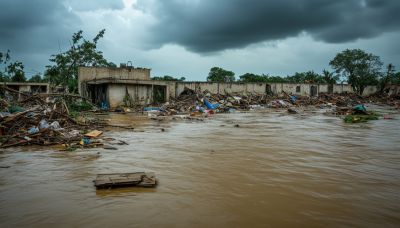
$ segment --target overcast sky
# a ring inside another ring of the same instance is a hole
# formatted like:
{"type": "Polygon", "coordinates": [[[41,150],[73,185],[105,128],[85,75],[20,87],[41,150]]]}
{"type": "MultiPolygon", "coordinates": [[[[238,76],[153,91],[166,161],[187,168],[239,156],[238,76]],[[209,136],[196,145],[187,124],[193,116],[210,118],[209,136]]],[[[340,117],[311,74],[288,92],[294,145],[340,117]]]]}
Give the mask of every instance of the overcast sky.
{"type": "Polygon", "coordinates": [[[72,34],[80,30],[84,30],[84,37],[92,39],[101,29],[106,28],[105,37],[100,41],[99,48],[107,59],[117,64],[132,60],[134,66],[152,68],[152,76],[170,75],[178,77],[184,76],[189,80],[205,80],[211,67],[218,66],[235,72],[237,76],[249,72],[260,74],[285,75],[311,70],[319,73],[324,69],[330,69],[329,62],[337,53],[345,49],[359,48],[380,56],[385,64],[392,63],[400,70],[400,0],[240,0],[0,0],[0,52],[10,49],[13,60],[20,60],[25,64],[28,77],[44,70],[50,55],[67,50],[72,34]]]}

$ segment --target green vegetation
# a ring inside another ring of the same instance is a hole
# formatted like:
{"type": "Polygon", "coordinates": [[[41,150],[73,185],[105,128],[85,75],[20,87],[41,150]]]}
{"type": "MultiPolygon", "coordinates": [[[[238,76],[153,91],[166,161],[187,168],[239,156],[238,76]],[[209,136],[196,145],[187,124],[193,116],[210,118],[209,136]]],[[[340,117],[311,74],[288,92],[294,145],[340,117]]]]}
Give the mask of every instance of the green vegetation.
{"type": "MultiPolygon", "coordinates": [[[[400,85],[400,72],[395,72],[393,64],[389,64],[386,74],[381,71],[383,63],[381,62],[380,57],[359,49],[347,49],[337,54],[328,64],[336,71],[332,72],[324,69],[321,74],[319,74],[313,71],[301,72],[297,72],[293,75],[283,76],[271,76],[267,74],[262,74],[246,73],[240,76],[238,82],[251,82],[255,83],[259,82],[266,83],[307,83],[330,84],[334,84],[338,83],[340,79],[345,80],[352,85],[353,89],[356,93],[361,95],[366,87],[369,85],[375,85],[379,87],[381,92],[387,91],[388,85],[400,85]]],[[[217,82],[231,82],[235,81],[234,72],[218,67],[212,67],[206,81],[217,82]]]]}
{"type": "Polygon", "coordinates": [[[258,75],[251,73],[247,73],[243,75],[239,76],[239,82],[254,82],[277,83],[325,83],[332,84],[336,83],[339,78],[339,76],[332,73],[324,69],[322,76],[312,71],[302,72],[301,73],[297,72],[292,76],[283,77],[279,76],[272,76],[261,74],[263,75],[258,75]]]}
{"type": "Polygon", "coordinates": [[[45,77],[52,85],[60,85],[68,88],[69,93],[77,93],[78,67],[81,66],[108,66],[115,67],[115,64],[109,62],[103,57],[103,53],[97,50],[97,45],[99,40],[104,36],[105,30],[103,29],[97,34],[93,40],[88,40],[84,39],[82,30],[79,31],[72,36],[71,45],[70,49],[65,52],[55,55],[51,55],[50,61],[54,64],[48,67],[45,73],[45,77]]]}
{"type": "Polygon", "coordinates": [[[71,112],[78,112],[91,110],[93,108],[92,104],[89,103],[85,101],[82,101],[78,102],[69,102],[68,107],[71,112]]]}
{"type": "Polygon", "coordinates": [[[126,93],[123,99],[124,106],[127,107],[132,107],[134,106],[134,102],[132,98],[126,89],[126,93]]]}
{"type": "Polygon", "coordinates": [[[28,82],[32,82],[41,83],[46,82],[48,81],[44,78],[43,78],[41,74],[37,74],[33,76],[28,80],[28,82]]]}
{"type": "Polygon", "coordinates": [[[226,70],[222,68],[218,67],[213,67],[212,69],[211,67],[209,74],[207,78],[207,81],[212,82],[234,82],[235,80],[235,76],[234,72],[226,70]]]}
{"type": "Polygon", "coordinates": [[[171,76],[166,75],[162,77],[156,76],[151,78],[151,80],[164,81],[184,81],[187,79],[184,77],[176,78],[172,76],[171,76]]]}
{"type": "Polygon", "coordinates": [[[364,51],[360,49],[353,49],[351,50],[347,49],[342,52],[337,54],[333,60],[329,63],[332,68],[336,70],[336,73],[340,73],[346,77],[347,77],[348,81],[352,86],[354,91],[355,91],[360,95],[362,94],[366,86],[371,85],[378,85],[380,79],[382,74],[380,70],[381,70],[383,64],[380,59],[380,57],[364,51]]]}
{"type": "Polygon", "coordinates": [[[11,82],[9,81],[16,82],[25,82],[26,80],[23,63],[18,61],[12,62],[11,59],[10,51],[8,50],[4,53],[0,52],[0,81],[5,82],[11,82]]]}
{"type": "Polygon", "coordinates": [[[367,122],[371,120],[377,120],[379,119],[379,115],[375,113],[370,113],[372,114],[364,115],[349,115],[345,116],[344,121],[347,123],[356,123],[367,122]]]}

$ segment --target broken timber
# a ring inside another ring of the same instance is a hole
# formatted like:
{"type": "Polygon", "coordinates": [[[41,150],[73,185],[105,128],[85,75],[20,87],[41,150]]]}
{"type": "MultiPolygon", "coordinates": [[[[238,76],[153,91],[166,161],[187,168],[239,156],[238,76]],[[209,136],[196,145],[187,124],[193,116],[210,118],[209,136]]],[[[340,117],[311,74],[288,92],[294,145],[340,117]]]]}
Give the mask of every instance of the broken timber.
{"type": "Polygon", "coordinates": [[[94,184],[97,189],[106,188],[129,187],[129,186],[144,187],[155,187],[157,183],[154,173],[137,172],[135,173],[128,173],[106,174],[98,174],[95,180],[94,179],[94,184]]]}

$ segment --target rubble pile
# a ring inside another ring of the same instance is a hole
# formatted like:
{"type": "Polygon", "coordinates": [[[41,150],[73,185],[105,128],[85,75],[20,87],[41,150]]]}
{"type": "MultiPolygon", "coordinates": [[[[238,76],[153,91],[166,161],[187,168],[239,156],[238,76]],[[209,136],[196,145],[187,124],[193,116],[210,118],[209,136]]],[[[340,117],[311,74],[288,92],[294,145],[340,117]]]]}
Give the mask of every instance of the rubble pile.
{"type": "Polygon", "coordinates": [[[160,107],[144,107],[144,111],[153,113],[159,116],[164,116],[188,114],[193,115],[201,113],[211,113],[209,114],[218,113],[231,112],[235,110],[248,110],[256,108],[266,104],[268,100],[266,95],[262,94],[225,94],[227,95],[219,94],[213,94],[208,91],[200,92],[196,92],[186,87],[185,90],[176,98],[171,98],[171,100],[160,107]]]}
{"type": "Polygon", "coordinates": [[[21,112],[17,112],[12,114],[1,115],[0,122],[1,147],[7,147],[19,145],[29,145],[33,144],[40,145],[49,145],[67,143],[76,139],[80,139],[79,130],[78,132],[72,131],[76,127],[77,123],[71,118],[66,115],[55,110],[48,109],[41,106],[38,106],[21,112]]]}
{"type": "Polygon", "coordinates": [[[395,107],[396,109],[400,109],[400,94],[385,95],[383,94],[377,94],[364,98],[367,99],[371,102],[379,104],[387,105],[395,107]]]}
{"type": "Polygon", "coordinates": [[[283,93],[281,96],[270,96],[263,94],[246,93],[242,94],[237,93],[235,94],[213,94],[209,91],[197,92],[186,87],[179,97],[170,99],[170,101],[158,107],[144,107],[143,111],[151,113],[151,117],[178,115],[197,116],[207,116],[208,114],[232,112],[236,110],[251,110],[261,108],[284,108],[288,110],[288,113],[294,114],[299,112],[295,108],[313,106],[317,108],[330,108],[335,115],[345,115],[352,114],[352,108],[358,104],[369,103],[375,103],[396,106],[398,109],[400,102],[399,95],[385,96],[375,96],[363,97],[353,93],[335,94],[320,93],[319,96],[312,97],[310,96],[300,96],[283,93]]]}
{"type": "Polygon", "coordinates": [[[22,94],[15,94],[19,92],[1,87],[0,91],[2,95],[0,99],[0,147],[4,148],[6,147],[32,145],[52,145],[59,144],[70,145],[73,143],[78,143],[84,139],[86,134],[90,129],[100,127],[92,124],[78,122],[70,115],[67,104],[62,97],[56,98],[50,101],[50,99],[44,99],[37,95],[27,97],[22,94]]]}

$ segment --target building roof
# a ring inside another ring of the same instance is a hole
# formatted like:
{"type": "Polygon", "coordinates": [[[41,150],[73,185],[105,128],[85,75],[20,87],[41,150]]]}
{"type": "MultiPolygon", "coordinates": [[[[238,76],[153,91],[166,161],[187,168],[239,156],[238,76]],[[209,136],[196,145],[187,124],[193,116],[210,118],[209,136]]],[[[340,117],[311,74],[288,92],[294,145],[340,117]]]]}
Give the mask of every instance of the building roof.
{"type": "Polygon", "coordinates": [[[146,85],[158,85],[165,86],[170,82],[166,81],[149,80],[145,80],[127,79],[122,79],[109,78],[105,79],[96,79],[85,81],[88,84],[94,85],[99,84],[127,84],[146,85]]]}

